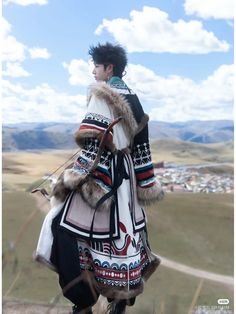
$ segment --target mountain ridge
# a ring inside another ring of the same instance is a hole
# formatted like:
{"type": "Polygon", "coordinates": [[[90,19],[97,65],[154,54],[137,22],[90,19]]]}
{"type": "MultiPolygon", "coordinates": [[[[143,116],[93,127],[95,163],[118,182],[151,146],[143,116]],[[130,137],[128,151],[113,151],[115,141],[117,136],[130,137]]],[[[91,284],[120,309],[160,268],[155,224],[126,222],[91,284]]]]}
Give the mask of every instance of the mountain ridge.
{"type": "MultiPolygon", "coordinates": [[[[33,149],[64,149],[77,147],[76,146],[73,135],[79,126],[79,123],[40,122],[42,123],[30,123],[8,124],[3,124],[2,129],[2,151],[9,151],[33,149]]],[[[178,140],[186,142],[191,142],[203,144],[218,143],[232,141],[234,134],[234,124],[233,120],[211,120],[207,121],[195,120],[194,121],[180,122],[149,121],[149,133],[150,141],[165,139],[178,140]]]]}

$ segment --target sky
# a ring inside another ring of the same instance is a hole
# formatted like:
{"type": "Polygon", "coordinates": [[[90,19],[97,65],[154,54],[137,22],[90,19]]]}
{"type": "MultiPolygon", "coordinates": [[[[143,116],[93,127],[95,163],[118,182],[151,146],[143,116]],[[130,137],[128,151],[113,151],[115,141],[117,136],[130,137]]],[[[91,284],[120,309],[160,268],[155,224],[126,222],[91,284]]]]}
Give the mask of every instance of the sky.
{"type": "Polygon", "coordinates": [[[234,29],[233,18],[233,0],[122,0],[118,1],[102,0],[2,0],[2,107],[3,123],[38,122],[81,122],[86,111],[87,87],[95,81],[92,72],[93,67],[88,52],[90,46],[106,42],[119,43],[126,49],[129,63],[123,80],[138,96],[146,113],[150,115],[150,120],[173,122],[197,120],[210,120],[233,119],[233,33],[234,29]]]}

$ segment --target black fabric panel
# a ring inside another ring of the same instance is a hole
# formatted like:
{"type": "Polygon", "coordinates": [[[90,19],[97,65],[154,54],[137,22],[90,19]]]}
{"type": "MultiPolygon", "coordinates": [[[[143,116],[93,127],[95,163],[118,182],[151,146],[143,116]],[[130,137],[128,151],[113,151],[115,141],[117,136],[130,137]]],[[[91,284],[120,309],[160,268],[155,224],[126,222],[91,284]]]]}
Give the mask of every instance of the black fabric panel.
{"type": "Polygon", "coordinates": [[[126,94],[122,96],[124,96],[128,102],[132,111],[137,122],[137,123],[141,123],[140,122],[144,114],[144,112],[141,104],[136,94],[126,94]]]}
{"type": "MultiPolygon", "coordinates": [[[[62,289],[66,287],[72,281],[80,276],[81,272],[79,260],[79,256],[77,244],[76,237],[62,229],[59,224],[63,213],[63,208],[60,213],[55,217],[52,223],[52,232],[54,237],[51,256],[51,260],[53,264],[57,267],[59,276],[59,283],[62,289]]],[[[88,307],[96,302],[99,295],[96,291],[96,300],[94,295],[91,291],[89,285],[85,281],[81,281],[75,284],[68,290],[62,293],[68,299],[74,304],[78,305],[79,309],[83,309],[88,307]]]]}
{"type": "MultiPolygon", "coordinates": [[[[133,113],[137,123],[139,124],[141,121],[144,115],[144,112],[141,104],[136,94],[126,94],[122,96],[124,96],[128,102],[133,113]]],[[[134,147],[139,144],[148,143],[149,139],[148,125],[147,125],[135,136],[133,146],[134,147]]]]}

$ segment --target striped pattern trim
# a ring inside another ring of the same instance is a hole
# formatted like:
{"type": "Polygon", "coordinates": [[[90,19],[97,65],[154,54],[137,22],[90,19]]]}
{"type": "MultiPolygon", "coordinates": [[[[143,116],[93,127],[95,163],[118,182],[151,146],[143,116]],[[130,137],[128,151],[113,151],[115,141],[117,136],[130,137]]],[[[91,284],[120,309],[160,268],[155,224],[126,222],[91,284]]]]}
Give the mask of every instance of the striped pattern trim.
{"type": "Polygon", "coordinates": [[[146,188],[146,187],[150,187],[154,185],[156,181],[156,177],[155,179],[153,164],[151,158],[150,147],[149,143],[145,143],[141,144],[138,144],[134,149],[132,155],[134,164],[134,168],[138,186],[146,188]]]}
{"type": "MultiPolygon", "coordinates": [[[[107,189],[105,190],[110,190],[111,188],[112,183],[111,172],[111,161],[112,155],[108,152],[104,151],[101,157],[101,159],[93,173],[93,177],[97,180],[99,180],[97,182],[101,187],[107,189]]],[[[82,174],[85,170],[83,169],[87,169],[92,165],[97,153],[98,147],[98,141],[96,140],[92,140],[92,139],[86,143],[85,147],[75,163],[74,164],[74,170],[82,174]],[[85,149],[88,148],[87,150],[85,149]]]]}
{"type": "MultiPolygon", "coordinates": [[[[112,120],[100,114],[92,113],[90,112],[85,115],[85,117],[82,121],[78,130],[75,135],[75,139],[78,145],[83,148],[85,147],[85,143],[88,139],[95,138],[99,140],[101,140],[102,137],[104,132],[112,121],[112,120]]],[[[106,146],[110,148],[112,151],[113,143],[113,130],[111,130],[108,134],[106,138],[106,146]]]]}

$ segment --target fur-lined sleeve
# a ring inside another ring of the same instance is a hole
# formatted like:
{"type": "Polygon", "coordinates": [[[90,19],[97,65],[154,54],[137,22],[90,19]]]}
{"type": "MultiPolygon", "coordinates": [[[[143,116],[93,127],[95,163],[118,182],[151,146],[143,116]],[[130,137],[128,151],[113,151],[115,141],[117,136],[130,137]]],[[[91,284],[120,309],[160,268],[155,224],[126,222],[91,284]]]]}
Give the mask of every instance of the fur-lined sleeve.
{"type": "MultiPolygon", "coordinates": [[[[78,129],[75,134],[75,140],[78,145],[83,149],[87,140],[91,138],[96,139],[100,141],[104,131],[106,130],[109,125],[113,120],[113,116],[109,108],[104,100],[99,98],[95,96],[91,96],[89,99],[88,110],[78,129]]],[[[109,150],[113,151],[115,148],[113,144],[113,130],[111,130],[107,136],[105,145],[109,150]]]]}
{"type": "MultiPolygon", "coordinates": [[[[125,98],[104,83],[102,82],[91,86],[88,99],[88,110],[80,126],[75,135],[75,141],[82,149],[80,154],[72,169],[68,169],[64,171],[59,189],[55,189],[58,196],[64,187],[67,192],[67,189],[76,189],[82,180],[83,183],[86,175],[84,171],[84,167],[91,165],[96,157],[102,133],[114,119],[122,116],[121,124],[127,137],[131,140],[137,127],[137,124],[134,118],[128,103],[125,98]]],[[[98,200],[105,194],[110,191],[112,183],[111,170],[112,153],[115,153],[116,148],[113,142],[113,130],[111,130],[105,144],[105,148],[100,160],[92,176],[80,188],[81,195],[92,207],[96,206],[98,200]]],[[[112,201],[110,197],[106,202],[108,209],[109,205],[108,203],[112,201]]]]}
{"type": "Polygon", "coordinates": [[[132,152],[132,156],[134,164],[134,168],[137,182],[137,194],[140,204],[145,205],[158,201],[162,199],[164,195],[161,185],[158,181],[154,174],[154,170],[153,165],[151,158],[151,154],[149,144],[148,142],[144,143],[135,145],[132,152]]]}
{"type": "MultiPolygon", "coordinates": [[[[97,155],[100,143],[100,140],[104,131],[112,121],[112,116],[108,107],[105,102],[93,96],[90,100],[88,107],[88,111],[82,121],[78,130],[75,135],[75,139],[77,143],[82,149],[73,167],[64,171],[63,179],[65,187],[70,189],[74,189],[83,181],[87,174],[84,169],[89,168],[93,163],[97,155]]],[[[110,191],[112,183],[111,174],[111,168],[112,152],[114,148],[113,141],[113,130],[111,130],[106,141],[106,145],[99,162],[91,177],[80,187],[80,192],[83,199],[94,209],[99,199],[110,191]]],[[[107,209],[110,205],[111,200],[107,200],[104,205],[107,209]]]]}
{"type": "Polygon", "coordinates": [[[133,96],[133,100],[132,102],[133,106],[132,109],[134,113],[139,126],[136,134],[134,138],[131,156],[133,160],[137,184],[137,193],[138,199],[140,204],[144,205],[158,201],[162,199],[164,195],[161,185],[158,181],[154,174],[154,170],[152,161],[149,141],[148,122],[148,116],[144,112],[140,103],[137,96],[133,96]]]}

